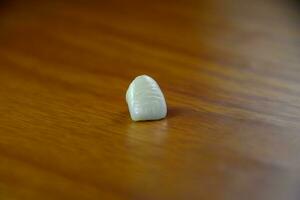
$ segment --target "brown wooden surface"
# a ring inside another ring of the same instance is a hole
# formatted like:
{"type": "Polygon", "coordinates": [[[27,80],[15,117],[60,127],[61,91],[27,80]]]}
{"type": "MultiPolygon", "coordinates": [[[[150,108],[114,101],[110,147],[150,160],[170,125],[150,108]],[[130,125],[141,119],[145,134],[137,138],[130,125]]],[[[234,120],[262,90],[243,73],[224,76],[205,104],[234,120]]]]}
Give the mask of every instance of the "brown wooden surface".
{"type": "Polygon", "coordinates": [[[300,198],[300,51],[299,7],[292,1],[242,1],[238,0],[214,1],[94,1],[0,1],[0,200],[23,199],[129,199],[151,200],[184,199],[257,199],[284,200],[300,198]],[[134,76],[148,74],[157,80],[165,94],[169,108],[168,118],[162,121],[135,123],[130,120],[124,94],[134,76]]]}

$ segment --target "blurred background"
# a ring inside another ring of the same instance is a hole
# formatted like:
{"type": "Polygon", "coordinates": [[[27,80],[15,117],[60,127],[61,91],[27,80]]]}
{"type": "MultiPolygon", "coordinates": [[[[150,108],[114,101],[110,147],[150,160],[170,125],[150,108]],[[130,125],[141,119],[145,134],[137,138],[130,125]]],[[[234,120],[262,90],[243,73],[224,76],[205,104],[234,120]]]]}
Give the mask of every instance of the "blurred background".
{"type": "Polygon", "coordinates": [[[0,199],[213,199],[265,199],[276,200],[299,199],[300,177],[300,17],[299,2],[286,0],[174,0],[130,1],[112,0],[87,1],[79,0],[47,0],[37,1],[1,0],[0,8],[0,199]],[[126,89],[134,77],[143,74],[151,75],[159,83],[166,97],[168,106],[168,117],[162,121],[142,123],[134,123],[130,120],[125,99],[126,89]]]}

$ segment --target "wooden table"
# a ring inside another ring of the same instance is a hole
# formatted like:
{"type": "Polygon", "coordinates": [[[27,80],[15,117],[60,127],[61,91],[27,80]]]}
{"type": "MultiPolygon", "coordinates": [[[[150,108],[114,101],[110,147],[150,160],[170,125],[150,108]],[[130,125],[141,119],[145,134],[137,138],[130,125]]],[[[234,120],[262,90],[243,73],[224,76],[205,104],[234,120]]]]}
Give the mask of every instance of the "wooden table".
{"type": "Polygon", "coordinates": [[[178,199],[191,200],[247,199],[280,200],[299,199],[300,177],[300,18],[296,2],[283,1],[237,0],[209,1],[187,0],[116,1],[0,1],[0,200],[83,199],[174,200],[178,199]],[[134,77],[143,74],[150,75],[158,81],[166,97],[168,105],[168,117],[160,121],[135,123],[130,120],[124,94],[134,77]]]}

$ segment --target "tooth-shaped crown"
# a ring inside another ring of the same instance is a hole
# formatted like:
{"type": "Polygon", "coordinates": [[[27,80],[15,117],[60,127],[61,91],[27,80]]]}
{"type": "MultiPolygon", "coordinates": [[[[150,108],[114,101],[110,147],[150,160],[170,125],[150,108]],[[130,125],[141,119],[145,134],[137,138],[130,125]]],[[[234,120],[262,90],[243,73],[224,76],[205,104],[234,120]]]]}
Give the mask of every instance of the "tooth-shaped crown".
{"type": "Polygon", "coordinates": [[[130,84],[126,94],[126,99],[132,120],[137,121],[152,120],[156,120],[161,119],[165,117],[167,113],[167,108],[164,96],[159,86],[154,79],[146,75],[142,75],[135,78],[130,84]]]}

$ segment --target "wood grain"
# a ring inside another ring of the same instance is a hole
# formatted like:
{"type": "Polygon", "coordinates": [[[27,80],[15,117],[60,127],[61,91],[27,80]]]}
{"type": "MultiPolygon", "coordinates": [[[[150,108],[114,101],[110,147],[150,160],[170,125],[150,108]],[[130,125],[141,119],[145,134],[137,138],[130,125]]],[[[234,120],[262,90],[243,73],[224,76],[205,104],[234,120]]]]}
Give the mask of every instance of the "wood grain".
{"type": "Polygon", "coordinates": [[[17,199],[144,199],[208,199],[212,200],[227,199],[264,199],[277,200],[300,199],[300,47],[299,6],[295,2],[283,1],[236,0],[212,1],[183,0],[173,1],[117,1],[0,1],[0,199],[10,200],[17,199]],[[135,123],[130,120],[125,99],[126,89],[134,77],[142,74],[148,74],[157,80],[165,94],[169,109],[167,118],[160,121],[135,123]]]}

